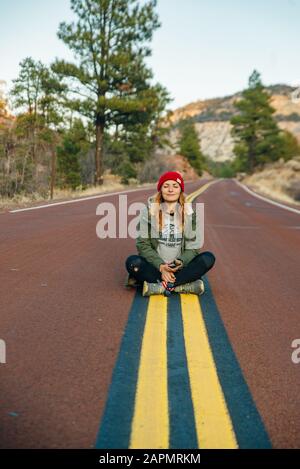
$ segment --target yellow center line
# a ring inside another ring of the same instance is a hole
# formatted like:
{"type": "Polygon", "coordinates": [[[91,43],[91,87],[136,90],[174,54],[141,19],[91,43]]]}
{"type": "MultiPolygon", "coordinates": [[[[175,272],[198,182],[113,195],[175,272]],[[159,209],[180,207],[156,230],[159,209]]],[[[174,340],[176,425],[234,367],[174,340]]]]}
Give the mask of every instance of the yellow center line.
{"type": "Polygon", "coordinates": [[[203,192],[211,185],[217,182],[218,182],[218,180],[214,180],[206,183],[198,189],[192,193],[188,195],[187,194],[186,200],[187,202],[191,202],[199,195],[203,192]]]}
{"type": "MultiPolygon", "coordinates": [[[[161,295],[150,297],[141,350],[136,393],[129,448],[169,448],[169,427],[167,365],[167,298],[161,295]]],[[[195,301],[199,299],[193,295],[184,295],[182,306],[187,354],[191,384],[192,396],[197,426],[197,434],[200,447],[218,447],[231,448],[236,447],[235,434],[230,429],[231,424],[222,392],[205,332],[205,327],[199,311],[199,301],[198,305],[198,312],[195,301]],[[220,428],[215,428],[218,424],[220,428]]],[[[216,181],[210,181],[187,197],[187,201],[191,201],[203,192],[216,181]]]]}
{"type": "Polygon", "coordinates": [[[131,434],[130,448],[152,448],[156,449],[163,448],[168,448],[169,442],[169,422],[168,405],[167,372],[167,298],[161,295],[149,297],[149,303],[142,345],[135,402],[134,414],[133,418],[131,434]]]}
{"type": "Polygon", "coordinates": [[[214,449],[218,448],[227,449],[233,449],[238,447],[230,416],[226,404],[220,383],[218,377],[216,368],[210,346],[200,304],[199,299],[196,295],[188,294],[181,294],[181,303],[185,343],[189,376],[195,419],[198,442],[199,448],[208,449],[214,449]]]}

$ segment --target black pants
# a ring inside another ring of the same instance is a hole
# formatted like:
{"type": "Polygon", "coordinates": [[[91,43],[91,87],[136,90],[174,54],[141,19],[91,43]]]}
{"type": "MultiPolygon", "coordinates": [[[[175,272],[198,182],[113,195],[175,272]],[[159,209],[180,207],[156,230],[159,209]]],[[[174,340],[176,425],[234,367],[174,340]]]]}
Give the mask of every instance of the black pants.
{"type": "MultiPolygon", "coordinates": [[[[176,280],[175,282],[175,286],[180,285],[200,279],[204,274],[212,268],[215,262],[215,257],[213,253],[208,251],[206,251],[199,254],[186,266],[175,273],[176,280]]],[[[156,284],[157,280],[161,281],[161,272],[157,269],[143,257],[138,255],[130,255],[126,261],[126,268],[129,274],[142,284],[145,281],[156,284]]]]}

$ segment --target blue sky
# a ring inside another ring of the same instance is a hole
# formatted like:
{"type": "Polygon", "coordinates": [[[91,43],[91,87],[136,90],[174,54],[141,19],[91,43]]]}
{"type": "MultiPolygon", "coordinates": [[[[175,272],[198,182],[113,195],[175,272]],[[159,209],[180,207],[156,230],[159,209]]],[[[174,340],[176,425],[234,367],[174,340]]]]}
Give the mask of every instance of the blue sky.
{"type": "MultiPolygon", "coordinates": [[[[152,56],[147,60],[154,73],[154,81],[162,83],[169,91],[173,100],[169,107],[173,109],[193,101],[232,94],[246,87],[248,82],[248,78],[255,67],[260,72],[264,84],[284,83],[300,87],[300,0],[158,0],[157,10],[162,27],[155,31],[152,43],[152,56]]],[[[0,0],[0,80],[6,80],[9,88],[12,79],[18,75],[20,61],[28,55],[49,65],[57,57],[72,60],[72,54],[56,35],[59,23],[73,19],[69,0],[0,0]]]]}

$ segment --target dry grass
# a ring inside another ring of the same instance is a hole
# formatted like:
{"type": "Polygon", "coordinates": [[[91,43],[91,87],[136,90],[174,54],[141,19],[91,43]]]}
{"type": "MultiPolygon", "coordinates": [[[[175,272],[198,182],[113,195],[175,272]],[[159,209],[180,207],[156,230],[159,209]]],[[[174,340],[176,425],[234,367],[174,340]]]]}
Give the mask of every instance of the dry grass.
{"type": "Polygon", "coordinates": [[[245,177],[240,181],[262,194],[283,202],[290,203],[294,205],[300,206],[300,155],[286,162],[280,159],[277,163],[268,164],[263,170],[252,175],[245,177]]]}
{"type": "Polygon", "coordinates": [[[64,190],[56,189],[54,192],[54,196],[52,200],[48,197],[43,199],[39,193],[34,193],[30,196],[21,195],[17,195],[12,198],[1,198],[0,203],[0,213],[15,209],[31,207],[39,204],[55,202],[77,198],[97,195],[101,195],[102,193],[120,191],[134,188],[145,187],[149,187],[153,186],[153,183],[147,183],[139,184],[133,180],[129,185],[122,184],[120,181],[120,177],[110,174],[104,174],[104,182],[102,186],[95,187],[91,186],[84,190],[78,190],[74,191],[70,190],[64,190]]]}

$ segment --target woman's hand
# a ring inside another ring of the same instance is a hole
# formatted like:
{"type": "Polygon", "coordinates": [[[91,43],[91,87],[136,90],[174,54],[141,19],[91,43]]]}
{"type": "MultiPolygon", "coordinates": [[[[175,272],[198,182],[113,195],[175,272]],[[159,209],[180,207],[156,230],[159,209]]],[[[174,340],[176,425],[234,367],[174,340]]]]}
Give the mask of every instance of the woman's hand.
{"type": "Polygon", "coordinates": [[[178,271],[179,270],[183,267],[183,262],[181,260],[177,259],[176,259],[171,263],[169,263],[169,268],[172,264],[176,266],[175,267],[171,267],[171,269],[173,273],[178,271]]]}
{"type": "Polygon", "coordinates": [[[171,283],[175,282],[176,278],[173,272],[174,272],[174,268],[173,270],[167,263],[160,265],[159,269],[161,273],[162,279],[163,280],[167,282],[171,282],[171,283]]]}

